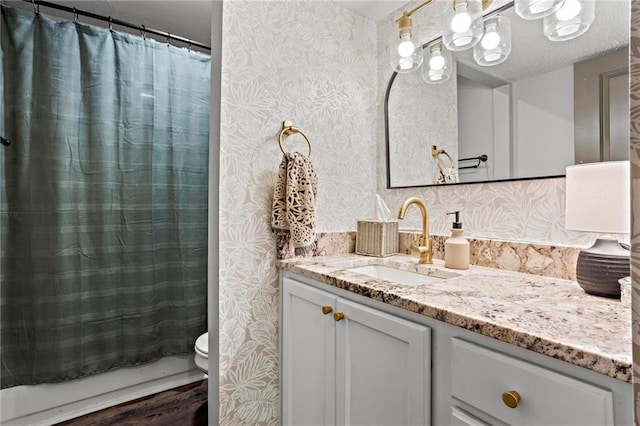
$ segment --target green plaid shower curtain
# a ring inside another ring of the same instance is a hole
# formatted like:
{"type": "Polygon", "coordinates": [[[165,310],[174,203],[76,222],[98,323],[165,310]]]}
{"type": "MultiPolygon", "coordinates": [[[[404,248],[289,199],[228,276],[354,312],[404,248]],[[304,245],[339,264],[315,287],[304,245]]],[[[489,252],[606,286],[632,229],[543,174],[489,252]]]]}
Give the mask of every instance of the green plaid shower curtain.
{"type": "Polygon", "coordinates": [[[196,337],[206,330],[207,217],[210,57],[153,41],[87,25],[54,21],[38,13],[1,6],[1,54],[0,133],[12,142],[10,146],[0,146],[0,351],[2,388],[26,384],[63,381],[155,360],[166,355],[191,353],[196,337]]]}

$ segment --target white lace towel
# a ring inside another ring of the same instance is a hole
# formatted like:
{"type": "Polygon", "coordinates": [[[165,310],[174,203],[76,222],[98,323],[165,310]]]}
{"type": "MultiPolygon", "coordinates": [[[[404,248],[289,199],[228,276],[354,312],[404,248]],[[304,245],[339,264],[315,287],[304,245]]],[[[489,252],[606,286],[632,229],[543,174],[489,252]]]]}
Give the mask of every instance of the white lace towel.
{"type": "Polygon", "coordinates": [[[440,167],[437,173],[436,184],[455,183],[459,183],[459,178],[457,170],[453,167],[440,167]]]}
{"type": "Polygon", "coordinates": [[[438,169],[435,182],[436,184],[457,183],[459,182],[458,170],[454,165],[454,163],[450,155],[446,151],[442,149],[434,157],[438,169]],[[449,161],[449,166],[442,166],[440,159],[440,155],[444,155],[449,161]]]}
{"type": "Polygon", "coordinates": [[[293,246],[297,248],[309,246],[315,242],[316,210],[316,199],[318,180],[309,156],[296,152],[291,152],[283,155],[279,168],[278,175],[274,191],[271,222],[273,228],[281,230],[289,230],[293,246]]]}

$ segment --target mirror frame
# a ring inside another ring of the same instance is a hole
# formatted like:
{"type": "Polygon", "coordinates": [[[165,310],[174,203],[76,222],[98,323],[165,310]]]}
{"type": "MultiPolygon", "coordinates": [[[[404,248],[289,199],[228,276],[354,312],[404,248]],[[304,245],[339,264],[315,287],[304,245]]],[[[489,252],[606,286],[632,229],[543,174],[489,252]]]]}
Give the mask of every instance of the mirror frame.
{"type": "MultiPolygon", "coordinates": [[[[401,186],[391,186],[390,155],[389,115],[389,98],[392,86],[398,74],[396,71],[393,71],[388,83],[385,95],[384,107],[385,142],[387,185],[387,189],[419,188],[426,187],[436,187],[460,185],[518,181],[561,178],[565,177],[566,174],[517,178],[499,179],[456,183],[413,185],[401,186]]],[[[490,12],[483,16],[484,19],[514,7],[514,1],[511,1],[490,12]]],[[[427,42],[422,45],[423,50],[429,46],[440,41],[441,41],[442,35],[427,42]]]]}

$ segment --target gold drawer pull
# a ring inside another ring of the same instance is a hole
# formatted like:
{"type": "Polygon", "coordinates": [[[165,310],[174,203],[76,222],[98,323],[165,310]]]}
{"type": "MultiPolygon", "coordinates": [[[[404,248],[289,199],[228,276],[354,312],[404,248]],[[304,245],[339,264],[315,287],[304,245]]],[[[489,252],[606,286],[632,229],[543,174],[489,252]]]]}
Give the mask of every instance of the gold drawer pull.
{"type": "Polygon", "coordinates": [[[334,320],[336,321],[340,321],[344,319],[345,317],[344,313],[340,312],[336,312],[335,314],[334,312],[334,320]]]}
{"type": "Polygon", "coordinates": [[[332,312],[333,310],[331,306],[323,306],[322,308],[322,312],[325,316],[326,315],[332,312]]]}
{"type": "Polygon", "coordinates": [[[507,391],[502,394],[502,399],[505,405],[509,407],[510,408],[516,408],[519,404],[521,400],[521,397],[517,391],[511,390],[512,391],[507,391]]]}

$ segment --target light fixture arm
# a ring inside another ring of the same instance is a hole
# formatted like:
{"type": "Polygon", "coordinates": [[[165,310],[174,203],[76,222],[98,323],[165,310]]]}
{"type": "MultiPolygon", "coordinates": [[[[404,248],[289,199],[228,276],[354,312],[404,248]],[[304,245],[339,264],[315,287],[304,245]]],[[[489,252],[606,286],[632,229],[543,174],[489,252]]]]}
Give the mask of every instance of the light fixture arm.
{"type": "MultiPolygon", "coordinates": [[[[412,21],[410,18],[412,15],[420,11],[435,1],[436,0],[426,0],[411,10],[407,11],[404,11],[402,16],[394,21],[399,27],[401,35],[407,32],[410,32],[412,25],[412,21]]],[[[482,0],[482,9],[486,10],[493,1],[494,0],[482,0]]],[[[455,6],[458,2],[467,1],[465,0],[453,0],[452,3],[455,6]]]]}
{"type": "Polygon", "coordinates": [[[436,0],[427,0],[413,9],[409,11],[404,11],[402,17],[398,18],[395,22],[399,24],[402,19],[408,18],[414,14],[421,10],[436,0]]]}
{"type": "Polygon", "coordinates": [[[422,3],[413,9],[409,11],[404,11],[402,16],[394,21],[398,24],[399,32],[401,37],[405,34],[411,34],[413,23],[412,25],[412,20],[410,17],[424,8],[436,0],[427,0],[422,3]]]}

